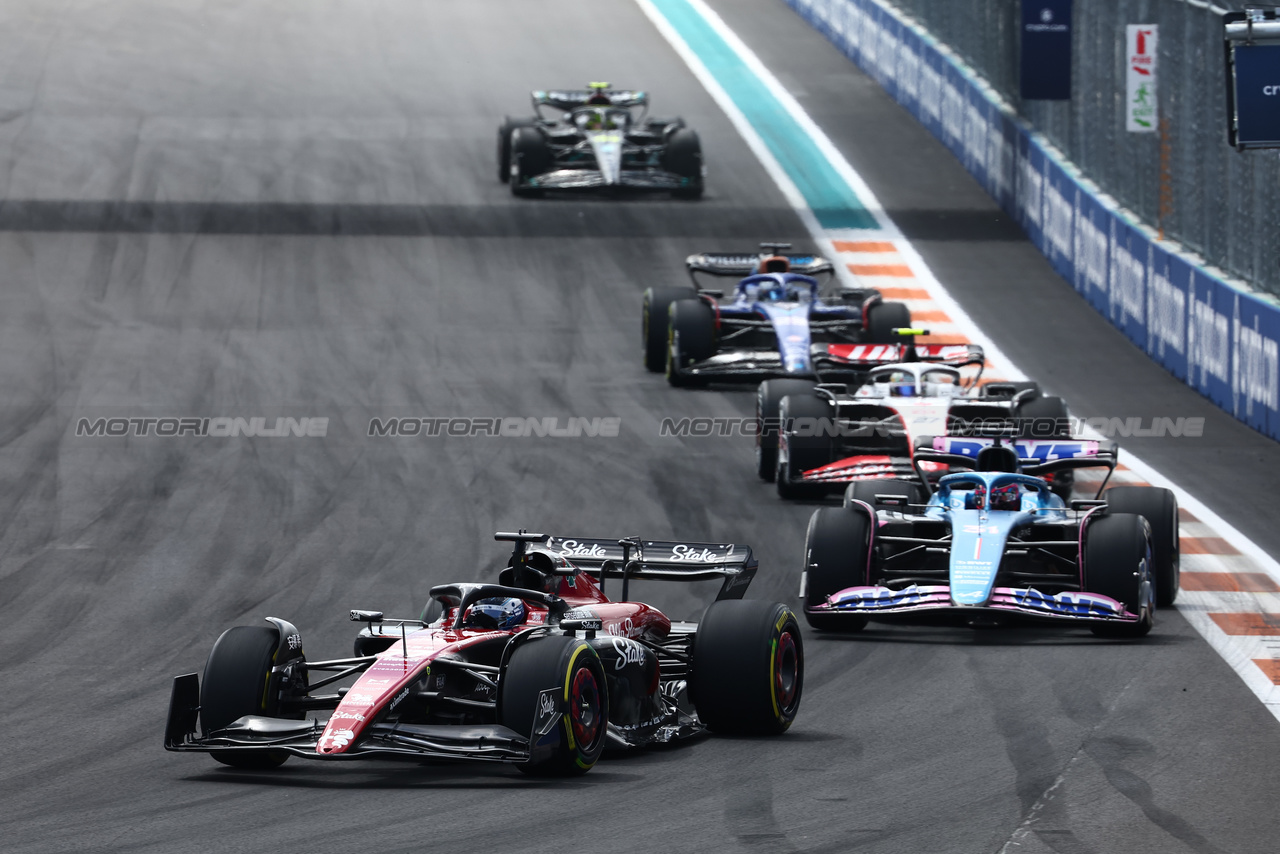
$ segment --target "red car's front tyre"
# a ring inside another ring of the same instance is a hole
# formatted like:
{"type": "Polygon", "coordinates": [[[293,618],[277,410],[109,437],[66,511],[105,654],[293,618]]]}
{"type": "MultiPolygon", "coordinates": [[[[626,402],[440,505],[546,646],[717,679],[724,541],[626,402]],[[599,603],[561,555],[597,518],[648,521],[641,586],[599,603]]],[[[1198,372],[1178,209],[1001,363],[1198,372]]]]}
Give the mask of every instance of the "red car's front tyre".
{"type": "Polygon", "coordinates": [[[526,642],[513,651],[499,684],[499,711],[501,724],[523,735],[528,734],[532,744],[539,735],[534,730],[539,718],[539,704],[545,691],[554,691],[554,699],[564,712],[557,725],[561,727],[560,741],[550,757],[534,759],[517,766],[526,773],[549,776],[570,776],[584,774],[592,768],[603,752],[608,729],[608,695],[604,670],[594,649],[583,640],[559,634],[526,642]]]}
{"type": "Polygon", "coordinates": [[[741,735],[777,735],[788,729],[796,716],[802,695],[804,660],[802,639],[795,613],[784,604],[759,600],[724,600],[714,602],[705,612],[695,639],[689,692],[700,720],[713,731],[741,735]]]}

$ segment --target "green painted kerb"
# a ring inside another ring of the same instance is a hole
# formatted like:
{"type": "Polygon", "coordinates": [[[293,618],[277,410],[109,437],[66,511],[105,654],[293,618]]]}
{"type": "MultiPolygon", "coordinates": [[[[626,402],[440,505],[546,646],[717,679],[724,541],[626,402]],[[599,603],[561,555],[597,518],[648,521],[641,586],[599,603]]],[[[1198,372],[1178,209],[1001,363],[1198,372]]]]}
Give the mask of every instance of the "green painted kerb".
{"type": "Polygon", "coordinates": [[[650,0],[689,46],[755,129],[775,158],[799,190],[822,227],[829,229],[876,229],[878,224],[811,139],[762,82],[743,62],[718,33],[684,0],[650,0]]]}

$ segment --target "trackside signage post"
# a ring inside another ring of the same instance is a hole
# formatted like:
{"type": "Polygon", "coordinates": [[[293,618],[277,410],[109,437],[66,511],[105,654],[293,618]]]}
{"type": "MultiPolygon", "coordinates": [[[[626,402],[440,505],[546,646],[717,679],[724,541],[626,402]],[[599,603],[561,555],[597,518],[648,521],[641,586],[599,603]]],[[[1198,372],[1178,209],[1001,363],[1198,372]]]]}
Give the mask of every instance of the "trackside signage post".
{"type": "Polygon", "coordinates": [[[1126,83],[1126,130],[1130,132],[1155,132],[1158,126],[1157,79],[1157,51],[1158,27],[1154,25],[1127,25],[1126,30],[1127,76],[1126,83]]]}
{"type": "Polygon", "coordinates": [[[1020,90],[1021,97],[1026,100],[1068,100],[1071,96],[1071,40],[1072,0],[1022,0],[1020,90]]]}
{"type": "Polygon", "coordinates": [[[1275,11],[1251,10],[1224,15],[1228,95],[1228,142],[1239,150],[1280,147],[1280,18],[1275,11]]]}

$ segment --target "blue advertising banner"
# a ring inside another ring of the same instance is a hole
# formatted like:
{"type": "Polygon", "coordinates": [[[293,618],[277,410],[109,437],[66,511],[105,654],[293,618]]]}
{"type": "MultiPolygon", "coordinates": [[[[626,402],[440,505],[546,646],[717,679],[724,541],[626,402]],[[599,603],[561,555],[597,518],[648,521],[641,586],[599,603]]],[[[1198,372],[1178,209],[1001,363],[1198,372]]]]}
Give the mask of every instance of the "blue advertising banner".
{"type": "Polygon", "coordinates": [[[1071,96],[1071,40],[1072,0],[1022,0],[1020,95],[1025,100],[1068,100],[1071,96]]]}
{"type": "Polygon", "coordinates": [[[1188,360],[1188,383],[1223,409],[1234,412],[1231,390],[1231,320],[1234,309],[1234,292],[1197,270],[1189,290],[1187,338],[1188,360]]]}
{"type": "Polygon", "coordinates": [[[1074,281],[1075,275],[1074,248],[1074,224],[1077,190],[1077,186],[1061,167],[1050,161],[1046,173],[1043,203],[1043,223],[1044,245],[1042,250],[1057,272],[1067,281],[1074,281]]]}
{"type": "Polygon", "coordinates": [[[1236,294],[1232,324],[1232,391],[1234,415],[1252,427],[1264,433],[1273,433],[1278,426],[1277,409],[1280,404],[1280,350],[1277,343],[1280,338],[1280,318],[1274,308],[1246,294],[1236,294]]]}
{"type": "Polygon", "coordinates": [[[1109,296],[1109,317],[1133,342],[1143,347],[1146,343],[1146,280],[1148,253],[1148,241],[1140,232],[1123,222],[1118,216],[1110,217],[1111,233],[1109,296]]]}
{"type": "Polygon", "coordinates": [[[943,81],[947,64],[945,59],[935,50],[927,50],[922,58],[920,76],[919,119],[935,137],[941,139],[943,135],[941,120],[941,112],[943,81]]]}
{"type": "Polygon", "coordinates": [[[1039,249],[1043,250],[1042,224],[1044,171],[1045,159],[1043,151],[1024,134],[1019,136],[1016,158],[1015,189],[1016,208],[1014,214],[1033,244],[1039,249]]]}
{"type": "Polygon", "coordinates": [[[1234,144],[1244,146],[1280,146],[1280,44],[1242,44],[1234,46],[1236,129],[1234,144]]]}
{"type": "Polygon", "coordinates": [[[1149,244],[1147,303],[1147,331],[1146,352],[1154,359],[1181,380],[1187,380],[1187,318],[1188,290],[1192,285],[1194,269],[1188,262],[1154,244],[1149,244]]]}
{"type": "Polygon", "coordinates": [[[993,197],[1004,211],[1012,211],[1015,203],[1015,177],[1017,161],[1016,155],[1019,132],[1017,124],[996,105],[992,104],[991,109],[992,121],[998,125],[997,136],[993,144],[993,150],[989,156],[994,162],[989,162],[989,186],[993,197]]]}
{"type": "Polygon", "coordinates": [[[1075,256],[1075,275],[1073,282],[1078,292],[1097,310],[1105,314],[1109,313],[1108,285],[1110,262],[1109,211],[1090,194],[1082,193],[1075,201],[1075,217],[1073,231],[1073,245],[1075,256]]]}

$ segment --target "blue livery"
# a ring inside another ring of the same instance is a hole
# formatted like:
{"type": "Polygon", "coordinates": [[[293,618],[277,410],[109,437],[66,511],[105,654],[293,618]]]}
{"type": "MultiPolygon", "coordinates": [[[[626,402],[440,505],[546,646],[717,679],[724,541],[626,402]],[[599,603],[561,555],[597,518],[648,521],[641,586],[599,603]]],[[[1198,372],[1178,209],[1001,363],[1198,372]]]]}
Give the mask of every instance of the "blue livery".
{"type": "Polygon", "coordinates": [[[924,441],[914,454],[913,463],[947,464],[953,471],[940,478],[931,494],[929,480],[868,480],[850,484],[842,507],[818,509],[810,523],[802,585],[806,616],[816,629],[858,630],[870,619],[925,615],[973,626],[1027,619],[1083,623],[1102,635],[1144,636],[1154,624],[1159,584],[1172,585],[1163,600],[1171,604],[1177,585],[1177,509],[1169,491],[1152,487],[1124,487],[1101,498],[1065,502],[1041,474],[1086,467],[1116,468],[1117,449],[1078,439],[1004,441],[947,436],[924,441]]]}

